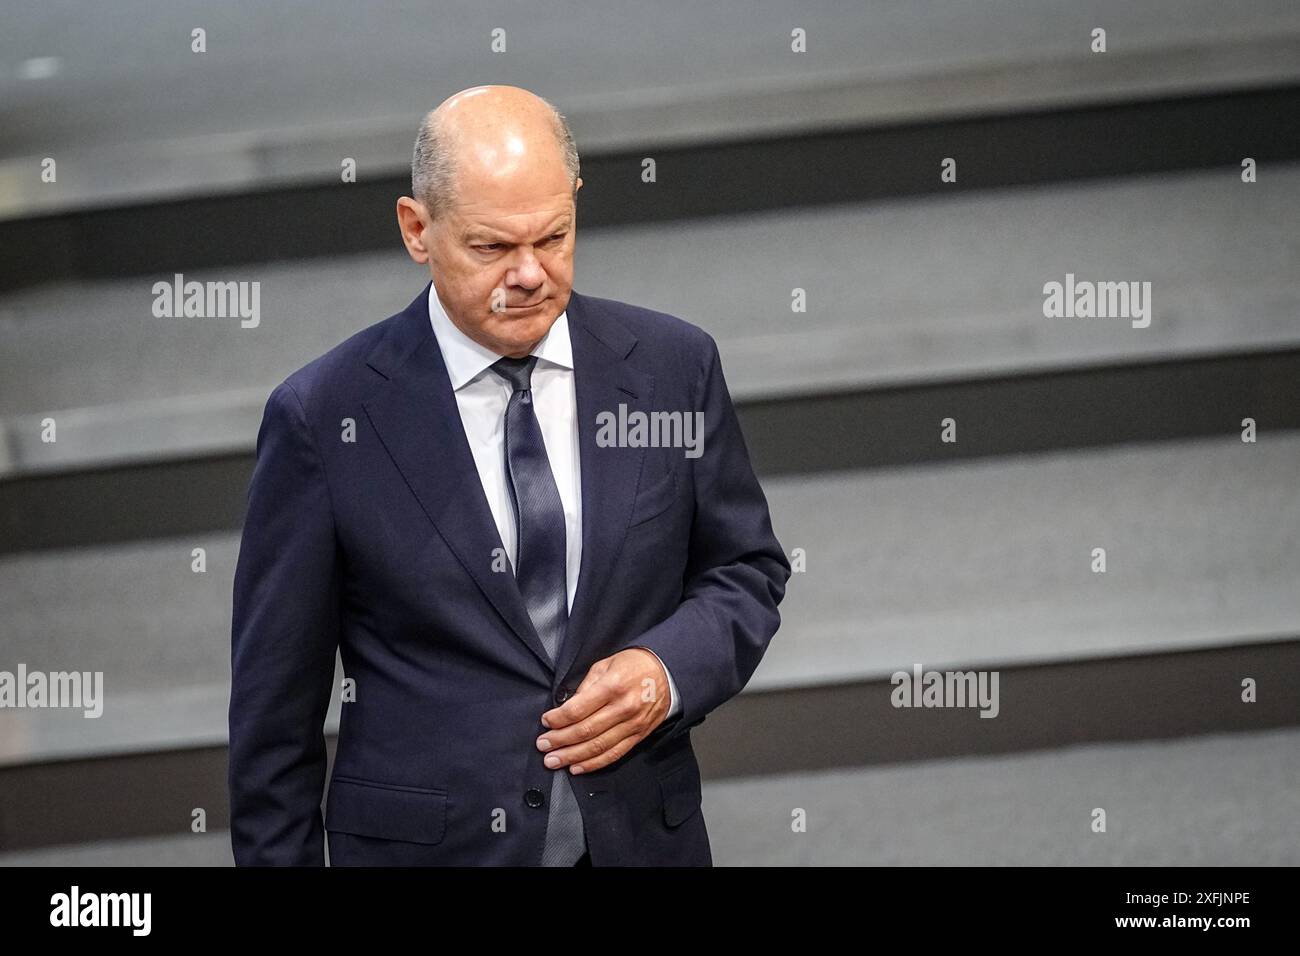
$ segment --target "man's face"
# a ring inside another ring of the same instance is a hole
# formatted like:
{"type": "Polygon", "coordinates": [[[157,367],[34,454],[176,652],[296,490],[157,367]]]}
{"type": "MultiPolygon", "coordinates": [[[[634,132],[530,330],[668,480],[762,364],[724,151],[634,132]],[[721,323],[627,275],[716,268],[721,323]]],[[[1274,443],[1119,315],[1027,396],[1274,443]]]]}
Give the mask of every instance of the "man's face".
{"type": "Polygon", "coordinates": [[[576,231],[576,204],[566,176],[550,167],[491,178],[466,172],[458,179],[457,197],[452,207],[426,230],[431,271],[439,298],[452,321],[469,337],[502,355],[526,356],[566,308],[571,292],[576,231]]]}

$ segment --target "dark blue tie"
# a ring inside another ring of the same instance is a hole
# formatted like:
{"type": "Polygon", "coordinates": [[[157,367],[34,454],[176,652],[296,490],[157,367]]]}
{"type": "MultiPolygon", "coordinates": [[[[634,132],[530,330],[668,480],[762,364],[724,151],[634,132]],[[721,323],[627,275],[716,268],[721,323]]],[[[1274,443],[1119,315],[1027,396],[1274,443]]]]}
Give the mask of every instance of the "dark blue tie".
{"type": "MultiPolygon", "coordinates": [[[[533,625],[553,663],[557,660],[567,626],[566,530],[564,512],[533,405],[531,389],[531,376],[537,357],[502,358],[490,368],[514,388],[504,416],[506,483],[516,520],[517,539],[515,577],[533,625]]],[[[542,866],[572,866],[586,849],[582,818],[568,778],[567,766],[554,770],[542,866]]]]}

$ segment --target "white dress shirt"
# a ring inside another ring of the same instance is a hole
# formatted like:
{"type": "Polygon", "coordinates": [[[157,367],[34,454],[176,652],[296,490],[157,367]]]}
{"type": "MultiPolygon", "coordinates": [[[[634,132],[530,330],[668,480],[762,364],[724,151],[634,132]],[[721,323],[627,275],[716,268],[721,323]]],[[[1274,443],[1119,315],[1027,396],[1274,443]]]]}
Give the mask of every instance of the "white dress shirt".
{"type": "MultiPolygon", "coordinates": [[[[433,331],[444,360],[464,428],[487,501],[512,568],[516,566],[517,528],[507,486],[504,444],[504,415],[513,387],[489,368],[502,356],[469,338],[450,320],[432,284],[429,293],[429,312],[433,331]]],[[[539,358],[531,375],[533,406],[564,512],[566,532],[566,580],[568,608],[571,612],[582,558],[580,458],[574,370],[567,315],[564,311],[531,353],[539,358]]],[[[660,660],[668,679],[670,706],[666,721],[680,710],[677,690],[665,664],[660,660]]]]}

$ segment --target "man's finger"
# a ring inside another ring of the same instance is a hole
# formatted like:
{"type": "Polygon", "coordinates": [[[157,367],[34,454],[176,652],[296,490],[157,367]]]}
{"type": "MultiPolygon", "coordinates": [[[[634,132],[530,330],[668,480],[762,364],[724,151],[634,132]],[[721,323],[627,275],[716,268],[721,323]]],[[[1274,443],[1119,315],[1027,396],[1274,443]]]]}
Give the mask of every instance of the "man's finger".
{"type": "Polygon", "coordinates": [[[634,717],[617,724],[591,740],[568,748],[555,755],[564,759],[571,773],[581,773],[602,768],[619,760],[629,752],[644,735],[641,731],[640,721],[634,717]]]}
{"type": "Polygon", "coordinates": [[[598,685],[601,678],[609,667],[609,657],[593,664],[576,690],[564,704],[544,712],[541,716],[542,724],[550,729],[558,729],[569,725],[587,715],[590,711],[586,709],[586,693],[594,686],[598,685]],[[584,699],[576,704],[580,697],[584,699]]]}
{"type": "Polygon", "coordinates": [[[538,742],[545,738],[551,742],[550,750],[576,743],[594,736],[625,716],[616,710],[610,715],[597,719],[603,709],[619,699],[619,695],[606,684],[596,684],[576,694],[558,708],[545,712],[544,723],[551,725],[538,736],[538,742]],[[589,728],[584,728],[584,723],[589,724],[589,728]]]}

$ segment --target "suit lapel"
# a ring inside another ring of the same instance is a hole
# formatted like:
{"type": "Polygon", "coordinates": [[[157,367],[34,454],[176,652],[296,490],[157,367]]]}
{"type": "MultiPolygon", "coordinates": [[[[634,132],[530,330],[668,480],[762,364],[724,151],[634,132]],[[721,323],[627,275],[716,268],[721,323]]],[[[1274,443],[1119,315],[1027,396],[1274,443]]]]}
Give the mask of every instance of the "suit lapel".
{"type": "Polygon", "coordinates": [[[480,481],[442,355],[429,322],[426,288],[399,317],[393,329],[369,356],[367,363],[388,379],[362,404],[383,445],[433,525],[488,600],[520,638],[548,669],[553,666],[532,624],[512,573],[492,571],[494,549],[503,547],[480,481]]]}
{"type": "Polygon", "coordinates": [[[585,644],[593,638],[588,626],[594,607],[604,591],[627,532],[645,452],[641,447],[598,447],[596,443],[597,417],[602,411],[618,415],[620,403],[626,405],[629,413],[635,410],[648,411],[655,390],[653,377],[632,367],[625,359],[638,340],[624,327],[604,317],[589,299],[573,291],[566,309],[573,352],[582,495],[582,554],[578,584],[557,668],[558,673],[565,676],[585,644]]]}

